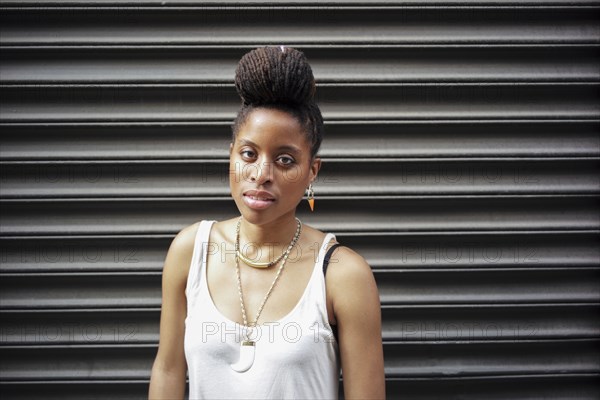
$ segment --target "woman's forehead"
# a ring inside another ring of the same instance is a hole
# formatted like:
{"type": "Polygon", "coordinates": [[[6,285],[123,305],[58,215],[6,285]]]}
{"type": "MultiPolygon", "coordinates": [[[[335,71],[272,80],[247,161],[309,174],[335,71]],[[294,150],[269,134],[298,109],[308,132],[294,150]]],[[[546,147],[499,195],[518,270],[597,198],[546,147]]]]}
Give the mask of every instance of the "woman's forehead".
{"type": "Polygon", "coordinates": [[[237,133],[236,138],[239,143],[253,144],[258,146],[275,147],[281,146],[287,144],[305,150],[304,147],[309,144],[303,128],[294,116],[284,111],[268,109],[256,109],[248,117],[237,133]]]}

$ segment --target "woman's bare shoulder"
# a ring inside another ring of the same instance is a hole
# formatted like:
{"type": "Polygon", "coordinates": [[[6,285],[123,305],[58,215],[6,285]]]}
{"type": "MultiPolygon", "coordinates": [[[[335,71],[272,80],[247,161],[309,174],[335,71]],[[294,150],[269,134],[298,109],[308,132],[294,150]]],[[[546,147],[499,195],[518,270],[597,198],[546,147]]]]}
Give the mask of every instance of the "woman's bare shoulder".
{"type": "Polygon", "coordinates": [[[193,250],[196,235],[200,222],[196,222],[183,228],[178,232],[172,241],[169,251],[172,251],[182,255],[190,253],[190,257],[193,250]]]}
{"type": "Polygon", "coordinates": [[[167,253],[163,269],[163,279],[167,274],[170,279],[174,279],[181,283],[187,279],[188,274],[193,255],[195,241],[198,230],[199,229],[200,221],[198,221],[181,229],[173,239],[167,253]]]}
{"type": "Polygon", "coordinates": [[[370,267],[369,265],[364,258],[364,257],[351,248],[341,243],[339,247],[335,250],[334,250],[333,254],[337,256],[341,262],[341,263],[345,263],[353,266],[353,268],[361,269],[368,268],[370,271],[370,267]]]}
{"type": "MultiPolygon", "coordinates": [[[[186,255],[191,259],[193,252],[194,245],[201,220],[181,229],[174,238],[171,244],[171,250],[180,255],[186,255]]],[[[210,234],[211,240],[216,236],[221,236],[227,229],[231,223],[229,219],[224,221],[216,221],[211,228],[211,232],[210,234]]]]}
{"type": "Polygon", "coordinates": [[[342,244],[333,251],[330,259],[326,279],[328,284],[332,287],[332,291],[335,293],[338,287],[342,293],[348,293],[347,289],[347,285],[358,286],[363,286],[366,281],[372,281],[374,277],[371,267],[364,257],[351,248],[342,244]]]}

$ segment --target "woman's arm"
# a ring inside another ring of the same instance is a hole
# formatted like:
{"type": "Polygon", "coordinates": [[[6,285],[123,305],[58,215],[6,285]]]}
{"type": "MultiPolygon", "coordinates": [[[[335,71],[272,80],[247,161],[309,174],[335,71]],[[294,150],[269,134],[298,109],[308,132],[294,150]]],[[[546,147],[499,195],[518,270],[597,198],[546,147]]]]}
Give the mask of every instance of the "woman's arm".
{"type": "Polygon", "coordinates": [[[381,330],[381,314],[379,294],[373,274],[369,265],[362,257],[347,247],[341,247],[334,252],[326,279],[328,290],[331,290],[334,314],[338,329],[340,351],[344,389],[344,398],[349,399],[385,399],[385,380],[384,363],[381,330]]]}
{"type": "Polygon", "coordinates": [[[187,366],[184,351],[184,334],[185,328],[184,323],[187,313],[187,306],[185,292],[188,273],[193,251],[193,246],[197,225],[195,224],[182,230],[174,239],[170,247],[165,260],[162,277],[162,302],[160,322],[160,335],[158,352],[153,365],[149,388],[148,399],[183,399],[185,394],[185,385],[187,366]]]}

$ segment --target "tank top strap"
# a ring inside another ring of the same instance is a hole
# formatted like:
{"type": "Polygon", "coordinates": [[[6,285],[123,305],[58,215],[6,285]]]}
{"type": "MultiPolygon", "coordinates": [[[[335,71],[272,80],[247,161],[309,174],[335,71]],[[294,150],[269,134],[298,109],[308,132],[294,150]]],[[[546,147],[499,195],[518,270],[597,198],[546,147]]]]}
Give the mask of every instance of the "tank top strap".
{"type": "Polygon", "coordinates": [[[190,298],[189,292],[190,293],[199,289],[202,276],[202,265],[204,265],[208,254],[207,250],[211,228],[215,221],[213,220],[202,220],[199,224],[195,238],[191,263],[189,269],[185,292],[186,296],[190,298]]]}
{"type": "Polygon", "coordinates": [[[331,233],[327,233],[320,247],[309,284],[310,288],[307,289],[312,292],[309,298],[311,299],[310,303],[317,306],[320,312],[320,315],[323,323],[327,322],[326,291],[324,276],[322,272],[324,259],[327,252],[328,245],[332,240],[336,241],[336,237],[331,233]]]}
{"type": "Polygon", "coordinates": [[[316,262],[317,265],[314,267],[320,267],[321,271],[322,269],[323,263],[325,256],[327,252],[327,248],[332,239],[336,241],[336,237],[335,235],[331,233],[327,233],[321,245],[316,262]]]}

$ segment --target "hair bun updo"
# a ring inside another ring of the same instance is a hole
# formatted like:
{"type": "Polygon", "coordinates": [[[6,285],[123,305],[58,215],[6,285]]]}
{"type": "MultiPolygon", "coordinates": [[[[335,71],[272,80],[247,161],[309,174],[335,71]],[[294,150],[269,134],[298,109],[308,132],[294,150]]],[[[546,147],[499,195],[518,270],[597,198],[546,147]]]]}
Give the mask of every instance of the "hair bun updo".
{"type": "Polygon", "coordinates": [[[242,100],[243,105],[249,105],[256,106],[274,104],[301,105],[307,105],[313,102],[316,88],[312,70],[305,55],[301,51],[291,48],[283,46],[279,47],[264,47],[255,49],[245,54],[238,63],[235,74],[235,87],[242,100]]]}
{"type": "Polygon", "coordinates": [[[304,53],[293,48],[281,46],[282,47],[263,47],[252,50],[241,57],[235,72],[235,87],[242,100],[241,107],[232,126],[233,142],[235,142],[237,134],[253,111],[258,108],[277,109],[289,113],[300,123],[309,142],[311,157],[315,156],[319,150],[323,138],[324,126],[323,118],[315,99],[316,85],[312,70],[304,53]]]}

